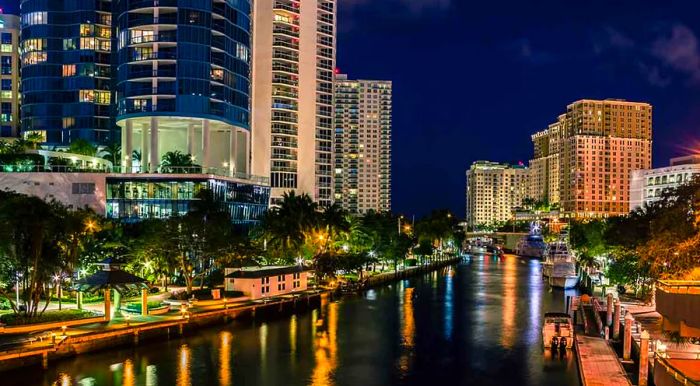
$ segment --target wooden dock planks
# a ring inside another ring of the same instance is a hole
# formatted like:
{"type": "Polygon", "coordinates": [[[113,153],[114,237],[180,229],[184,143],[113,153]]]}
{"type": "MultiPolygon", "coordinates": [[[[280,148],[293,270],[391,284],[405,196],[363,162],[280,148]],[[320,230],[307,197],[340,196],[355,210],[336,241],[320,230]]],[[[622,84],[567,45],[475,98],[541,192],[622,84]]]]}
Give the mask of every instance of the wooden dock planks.
{"type": "Polygon", "coordinates": [[[632,385],[626,374],[615,353],[605,340],[600,338],[576,335],[576,346],[579,369],[583,386],[630,386],[632,385]]]}

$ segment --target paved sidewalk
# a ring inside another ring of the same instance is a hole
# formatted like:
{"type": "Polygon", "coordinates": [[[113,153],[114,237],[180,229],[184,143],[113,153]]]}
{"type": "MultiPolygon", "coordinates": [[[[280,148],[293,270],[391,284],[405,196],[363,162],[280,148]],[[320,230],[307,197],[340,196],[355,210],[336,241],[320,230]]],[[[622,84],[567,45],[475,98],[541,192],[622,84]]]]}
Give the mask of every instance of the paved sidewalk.
{"type": "Polygon", "coordinates": [[[630,386],[632,385],[618,359],[616,354],[604,339],[577,335],[576,335],[579,366],[579,370],[581,374],[582,382],[583,386],[630,386]]]}

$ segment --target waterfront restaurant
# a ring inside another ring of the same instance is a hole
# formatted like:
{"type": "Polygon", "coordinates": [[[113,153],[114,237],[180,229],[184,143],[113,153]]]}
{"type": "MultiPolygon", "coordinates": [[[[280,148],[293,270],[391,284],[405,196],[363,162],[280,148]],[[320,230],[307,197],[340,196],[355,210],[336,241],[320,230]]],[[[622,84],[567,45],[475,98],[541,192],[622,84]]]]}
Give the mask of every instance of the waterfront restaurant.
{"type": "Polygon", "coordinates": [[[225,291],[239,291],[253,300],[263,298],[289,294],[306,290],[308,281],[308,272],[302,265],[294,265],[290,266],[273,266],[259,267],[225,268],[225,291]]]}

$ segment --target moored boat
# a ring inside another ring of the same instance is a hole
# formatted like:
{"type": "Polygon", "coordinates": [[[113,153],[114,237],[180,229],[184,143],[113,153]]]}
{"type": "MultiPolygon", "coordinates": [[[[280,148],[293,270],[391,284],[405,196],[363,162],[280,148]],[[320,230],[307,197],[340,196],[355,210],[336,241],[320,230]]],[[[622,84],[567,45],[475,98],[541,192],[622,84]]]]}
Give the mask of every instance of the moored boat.
{"type": "Polygon", "coordinates": [[[560,350],[569,349],[573,347],[574,337],[574,331],[572,317],[566,313],[550,312],[549,313],[545,313],[542,331],[543,344],[545,348],[550,348],[553,350],[559,349],[560,350]]]}
{"type": "Polygon", "coordinates": [[[548,245],[546,253],[546,260],[543,264],[543,275],[548,278],[549,285],[556,288],[568,289],[573,288],[578,284],[579,279],[576,270],[575,262],[573,257],[570,253],[567,244],[561,240],[548,245]]]}
{"type": "Polygon", "coordinates": [[[546,247],[539,225],[533,223],[530,228],[530,232],[519,240],[515,250],[516,255],[524,257],[536,258],[540,259],[543,258],[546,247]]]}

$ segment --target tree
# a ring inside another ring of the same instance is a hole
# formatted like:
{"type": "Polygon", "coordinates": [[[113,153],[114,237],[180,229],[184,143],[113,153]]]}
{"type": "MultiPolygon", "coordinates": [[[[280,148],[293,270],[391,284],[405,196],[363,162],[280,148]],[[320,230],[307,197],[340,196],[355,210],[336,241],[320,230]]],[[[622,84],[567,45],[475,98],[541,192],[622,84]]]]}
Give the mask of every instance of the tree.
{"type": "Polygon", "coordinates": [[[93,144],[86,140],[78,138],[71,141],[68,151],[70,153],[82,155],[89,156],[93,157],[97,155],[97,147],[93,144]]]}
{"type": "Polygon", "coordinates": [[[36,150],[39,148],[39,144],[45,141],[44,137],[41,133],[37,132],[29,132],[26,136],[25,138],[28,143],[30,148],[34,150],[36,150]]]}
{"type": "Polygon", "coordinates": [[[312,244],[317,241],[326,244],[326,235],[313,232],[319,223],[318,205],[307,195],[296,195],[293,191],[284,194],[280,205],[269,209],[263,218],[256,234],[258,238],[263,240],[263,244],[270,255],[278,260],[288,263],[294,262],[297,258],[302,256],[307,243],[312,244]]]}
{"type": "Polygon", "coordinates": [[[111,162],[114,167],[119,167],[121,164],[121,146],[118,142],[114,141],[108,144],[101,150],[101,154],[102,158],[107,160],[111,162]]]}
{"type": "Polygon", "coordinates": [[[59,243],[66,235],[56,209],[59,204],[45,202],[39,198],[26,196],[14,193],[0,192],[0,229],[4,230],[0,234],[0,277],[5,284],[0,288],[1,294],[10,300],[14,312],[29,318],[42,314],[49,302],[48,287],[53,275],[61,269],[63,263],[59,243]],[[11,291],[14,284],[18,282],[18,276],[22,279],[21,285],[24,289],[21,295],[25,307],[21,312],[18,305],[14,303],[11,291]],[[42,309],[38,309],[42,298],[47,299],[42,309]]]}
{"type": "Polygon", "coordinates": [[[201,172],[201,168],[194,164],[191,154],[186,154],[179,151],[171,151],[164,154],[161,159],[161,171],[165,173],[196,173],[201,172]]]}

